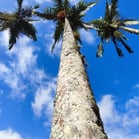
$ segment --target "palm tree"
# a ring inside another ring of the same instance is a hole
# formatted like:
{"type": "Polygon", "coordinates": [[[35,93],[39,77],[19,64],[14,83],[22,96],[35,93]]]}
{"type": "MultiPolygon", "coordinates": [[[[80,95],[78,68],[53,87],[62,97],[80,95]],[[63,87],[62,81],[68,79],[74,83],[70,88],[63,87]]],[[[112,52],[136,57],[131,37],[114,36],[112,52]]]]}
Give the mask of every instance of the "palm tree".
{"type": "Polygon", "coordinates": [[[5,31],[3,30],[9,29],[9,35],[10,33],[9,42],[9,49],[11,49],[16,42],[16,40],[19,36],[20,33],[24,34],[35,41],[37,40],[36,35],[36,31],[34,27],[30,22],[34,20],[31,19],[32,15],[32,13],[34,9],[38,8],[38,6],[37,5],[33,7],[29,7],[23,8],[22,7],[23,0],[17,0],[18,6],[18,7],[15,12],[10,13],[6,13],[0,12],[0,31],[5,31]]]}
{"type": "Polygon", "coordinates": [[[85,28],[91,28],[95,29],[98,33],[98,35],[100,38],[100,42],[98,45],[98,47],[96,55],[98,57],[102,57],[103,53],[104,50],[103,45],[105,42],[109,42],[111,39],[116,49],[117,54],[121,57],[124,56],[121,47],[120,49],[120,44],[122,44],[129,53],[133,53],[133,51],[130,47],[125,41],[127,40],[127,37],[122,33],[124,33],[123,31],[129,32],[130,33],[139,34],[139,30],[127,27],[130,25],[134,25],[139,24],[139,21],[137,21],[133,19],[125,18],[121,18],[121,17],[117,8],[118,8],[118,0],[111,0],[111,1],[109,4],[107,0],[106,2],[106,6],[104,18],[91,21],[88,25],[84,25],[87,27],[85,28]]]}
{"type": "Polygon", "coordinates": [[[38,12],[33,10],[39,7],[37,6],[26,8],[22,8],[22,4],[23,0],[17,0],[18,4],[18,7],[15,12],[11,13],[6,13],[0,12],[0,32],[8,28],[10,33],[9,46],[10,50],[16,42],[16,39],[19,37],[20,33],[24,34],[30,38],[36,41],[36,31],[34,27],[31,23],[33,14],[47,20],[52,20],[55,22],[56,26],[54,34],[54,43],[52,46],[52,51],[59,40],[63,37],[60,65],[57,84],[57,88],[56,95],[54,103],[54,110],[52,126],[51,135],[50,139],[79,139],[77,138],[86,139],[106,139],[108,138],[104,130],[103,125],[95,99],[89,83],[88,77],[85,71],[84,62],[83,56],[81,55],[79,43],[81,42],[79,31],[80,28],[88,29],[92,28],[96,30],[100,38],[100,42],[98,46],[97,57],[101,57],[103,54],[103,46],[105,42],[112,40],[119,56],[123,56],[122,50],[119,46],[119,42],[127,49],[129,53],[133,53],[132,49],[125,42],[127,39],[122,30],[135,34],[139,34],[139,30],[127,27],[130,25],[134,25],[139,24],[139,21],[131,19],[127,19],[121,18],[119,13],[117,9],[118,5],[118,0],[111,0],[110,4],[106,0],[106,10],[104,18],[100,19],[94,20],[89,23],[84,22],[83,18],[85,15],[86,11],[96,4],[96,2],[90,2],[86,3],[84,0],[80,1],[74,6],[70,4],[68,0],[54,0],[54,7],[46,8],[45,12],[38,12]]]}
{"type": "Polygon", "coordinates": [[[78,30],[81,28],[85,28],[84,24],[83,17],[88,9],[95,5],[95,2],[91,2],[87,3],[84,1],[79,2],[74,6],[71,5],[68,0],[53,0],[55,5],[51,8],[47,8],[44,12],[35,12],[36,15],[48,20],[52,20],[56,23],[56,27],[54,35],[54,43],[52,47],[52,51],[59,38],[63,37],[61,56],[60,67],[58,76],[57,87],[56,95],[54,103],[54,109],[52,126],[51,135],[50,139],[79,139],[77,138],[84,139],[107,139],[107,136],[104,131],[103,124],[100,117],[99,110],[92,92],[88,79],[87,75],[85,71],[82,57],[80,53],[79,46],[78,42],[81,42],[80,39],[78,30]]]}

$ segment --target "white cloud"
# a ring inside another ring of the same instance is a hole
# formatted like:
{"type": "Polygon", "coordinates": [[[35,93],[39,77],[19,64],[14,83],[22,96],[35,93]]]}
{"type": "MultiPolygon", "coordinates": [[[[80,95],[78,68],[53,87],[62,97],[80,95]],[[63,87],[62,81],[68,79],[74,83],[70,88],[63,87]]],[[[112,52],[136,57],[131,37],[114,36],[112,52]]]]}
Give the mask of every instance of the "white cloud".
{"type": "Polygon", "coordinates": [[[54,42],[52,39],[50,43],[47,43],[46,48],[46,50],[49,56],[53,57],[57,56],[55,57],[59,57],[60,55],[61,50],[62,46],[62,40],[60,40],[60,41],[56,43],[55,48],[54,48],[52,53],[51,49],[52,51],[52,45],[54,42]]]}
{"type": "Polygon", "coordinates": [[[92,32],[91,34],[91,31],[86,31],[83,29],[80,30],[81,36],[81,40],[82,40],[88,43],[89,44],[93,44],[95,41],[95,37],[92,32]]]}
{"type": "Polygon", "coordinates": [[[0,74],[3,74],[9,72],[9,71],[8,67],[5,67],[7,66],[2,63],[0,63],[0,74]]]}
{"type": "Polygon", "coordinates": [[[16,58],[16,63],[12,61],[12,64],[10,64],[14,67],[12,68],[16,68],[19,73],[21,73],[25,74],[32,66],[33,65],[35,64],[37,56],[35,54],[34,56],[35,47],[37,46],[32,46],[30,42],[30,38],[29,40],[27,37],[23,37],[19,39],[17,44],[12,50],[7,52],[7,53],[12,59],[13,57],[16,58]]]}
{"type": "MultiPolygon", "coordinates": [[[[0,63],[0,74],[1,80],[3,80],[11,89],[11,94],[10,94],[12,97],[25,98],[25,94],[23,90],[26,89],[26,86],[23,80],[23,79],[27,78],[30,73],[34,67],[35,66],[36,58],[37,58],[36,55],[33,54],[35,50],[36,49],[32,47],[34,46],[31,46],[29,38],[23,37],[18,40],[18,47],[16,46],[10,51],[7,49],[5,49],[5,53],[9,60],[6,64],[4,63],[0,63]]],[[[7,45],[7,43],[2,43],[5,45],[7,45]]],[[[4,34],[6,33],[5,31],[4,34]]],[[[3,40],[5,39],[4,37],[3,40]]]]}
{"type": "Polygon", "coordinates": [[[0,130],[0,139],[23,139],[20,134],[16,132],[11,129],[6,129],[8,130],[0,130]]]}
{"type": "MultiPolygon", "coordinates": [[[[16,44],[10,52],[7,48],[3,52],[7,58],[9,60],[4,63],[0,62],[0,80],[7,84],[9,89],[10,93],[9,93],[12,98],[17,98],[24,99],[27,93],[32,89],[36,90],[35,89],[39,88],[39,84],[40,86],[44,80],[44,79],[48,78],[45,73],[44,70],[38,68],[37,63],[37,55],[35,54],[34,53],[39,50],[37,46],[33,46],[31,43],[31,40],[26,37],[23,36],[19,38],[17,42],[17,46],[16,44]],[[29,88],[32,86],[31,89],[29,88]]],[[[4,37],[0,41],[3,42],[4,42],[4,37]]],[[[8,44],[7,43],[3,43],[4,46],[8,44]]],[[[5,36],[6,35],[0,34],[3,36],[5,36]]],[[[6,33],[8,32],[4,32],[4,34],[6,33]]]]}
{"type": "Polygon", "coordinates": [[[36,2],[40,4],[47,2],[51,2],[51,0],[33,0],[36,2]]]}
{"type": "MultiPolygon", "coordinates": [[[[37,58],[36,52],[39,51],[38,47],[31,44],[31,40],[26,37],[23,36],[18,39],[17,43],[10,52],[7,47],[5,50],[4,53],[8,60],[9,61],[4,62],[0,62],[0,80],[6,84],[9,89],[9,93],[12,98],[24,99],[26,97],[27,93],[36,92],[34,98],[34,102],[32,102],[32,108],[34,112],[35,115],[40,116],[44,116],[49,119],[48,122],[44,122],[45,126],[49,125],[50,124],[50,120],[52,116],[53,106],[53,102],[54,92],[56,88],[56,79],[54,78],[50,78],[43,69],[38,68],[37,61],[38,56],[37,58]]],[[[3,41],[5,38],[3,37],[0,41],[4,43],[2,45],[7,46],[7,43],[3,41]]],[[[2,34],[0,34],[4,36],[6,36],[2,34]]]]}
{"type": "Polygon", "coordinates": [[[73,5],[77,4],[80,0],[69,0],[72,5],[73,5]]]}
{"type": "Polygon", "coordinates": [[[4,32],[0,33],[1,34],[0,37],[0,42],[1,46],[6,47],[4,48],[8,49],[9,37],[9,30],[5,30],[7,31],[2,31],[4,32]]]}
{"type": "Polygon", "coordinates": [[[133,98],[128,100],[125,105],[121,105],[124,106],[124,110],[122,111],[117,109],[116,104],[117,106],[117,104],[114,97],[111,95],[104,95],[101,100],[98,104],[100,108],[100,111],[102,119],[104,123],[104,125],[106,132],[108,135],[109,139],[129,139],[133,138],[134,139],[138,139],[139,137],[139,133],[134,129],[138,129],[139,127],[139,108],[138,110],[139,102],[139,97],[133,97],[133,98]]]}
{"type": "Polygon", "coordinates": [[[134,85],[133,88],[139,89],[139,83],[138,83],[134,85]]]}
{"type": "Polygon", "coordinates": [[[52,79],[42,86],[36,91],[35,96],[34,102],[32,102],[32,106],[33,110],[36,115],[36,116],[40,116],[44,114],[45,112],[45,114],[49,114],[49,112],[51,113],[53,109],[53,101],[54,93],[56,89],[56,79],[54,78],[52,79]]]}
{"type": "Polygon", "coordinates": [[[48,116],[46,117],[50,120],[44,124],[47,125],[49,125],[50,121],[52,117],[53,105],[54,95],[56,88],[56,78],[54,78],[52,79],[48,82],[42,86],[36,91],[35,96],[34,102],[32,102],[32,108],[36,116],[45,116],[43,115],[48,116]]]}
{"type": "Polygon", "coordinates": [[[103,118],[103,120],[107,122],[107,121],[111,120],[112,124],[113,123],[119,122],[119,115],[115,108],[114,102],[115,104],[115,102],[112,96],[110,95],[106,95],[100,100],[102,101],[98,103],[98,104],[100,108],[100,113],[102,114],[103,118]],[[116,118],[113,118],[114,117],[116,118]]]}
{"type": "Polygon", "coordinates": [[[13,72],[13,70],[9,67],[2,63],[0,63],[0,76],[1,80],[2,80],[12,89],[11,93],[12,91],[11,95],[13,96],[17,96],[21,98],[24,98],[24,94],[20,93],[21,90],[24,89],[24,86],[21,81],[17,74],[13,72]]]}

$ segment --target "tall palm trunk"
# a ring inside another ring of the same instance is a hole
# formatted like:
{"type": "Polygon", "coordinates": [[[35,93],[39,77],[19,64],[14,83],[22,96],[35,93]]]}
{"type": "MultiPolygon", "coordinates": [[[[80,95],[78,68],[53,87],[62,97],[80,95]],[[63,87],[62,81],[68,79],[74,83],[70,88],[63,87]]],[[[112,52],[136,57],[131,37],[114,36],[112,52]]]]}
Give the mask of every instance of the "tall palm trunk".
{"type": "Polygon", "coordinates": [[[72,30],[69,23],[68,19],[65,19],[65,23],[63,41],[63,46],[61,54],[61,58],[60,69],[59,73],[58,80],[57,92],[55,100],[55,107],[53,116],[53,120],[51,134],[51,139],[107,139],[107,135],[104,133],[103,124],[100,117],[99,112],[99,111],[92,93],[84,67],[76,42],[74,38],[72,30]]]}

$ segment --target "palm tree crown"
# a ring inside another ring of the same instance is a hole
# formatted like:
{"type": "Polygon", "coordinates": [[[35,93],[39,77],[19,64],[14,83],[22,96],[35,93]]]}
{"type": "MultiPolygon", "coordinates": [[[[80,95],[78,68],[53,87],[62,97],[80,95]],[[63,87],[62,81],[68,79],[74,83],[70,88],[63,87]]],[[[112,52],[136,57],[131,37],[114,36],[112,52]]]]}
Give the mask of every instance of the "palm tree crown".
{"type": "Polygon", "coordinates": [[[138,21],[131,19],[121,18],[121,17],[117,8],[118,8],[118,0],[111,0],[111,2],[106,1],[106,5],[105,14],[104,18],[91,21],[88,25],[91,25],[87,27],[91,28],[90,27],[95,29],[98,33],[98,35],[100,38],[100,43],[99,43],[96,55],[98,57],[102,57],[103,53],[103,45],[105,42],[109,42],[111,39],[116,49],[118,55],[121,57],[123,56],[122,49],[120,48],[120,44],[122,44],[126,49],[129,53],[133,53],[132,49],[126,43],[127,37],[123,34],[122,30],[132,33],[137,34],[139,34],[139,30],[126,27],[128,25],[132,25],[139,24],[139,21],[138,21]]]}
{"type": "Polygon", "coordinates": [[[33,21],[31,18],[32,17],[32,13],[34,9],[38,8],[38,6],[30,7],[31,8],[25,7],[27,8],[22,8],[22,6],[23,0],[17,0],[18,6],[18,7],[15,12],[11,13],[6,13],[0,12],[0,31],[2,31],[8,29],[9,29],[10,36],[9,41],[9,49],[11,49],[16,42],[16,40],[19,36],[20,33],[24,34],[35,41],[37,40],[36,37],[36,31],[34,27],[31,23],[28,22],[33,21]]]}
{"type": "Polygon", "coordinates": [[[35,12],[36,15],[42,18],[49,20],[53,20],[56,24],[55,33],[54,31],[54,36],[53,36],[55,41],[52,47],[52,52],[55,46],[55,45],[60,39],[63,34],[64,28],[64,19],[67,18],[69,20],[70,24],[71,27],[74,33],[75,37],[75,40],[77,37],[77,41],[81,42],[78,31],[78,29],[83,28],[85,28],[83,18],[84,15],[87,10],[94,5],[95,5],[95,2],[90,2],[86,3],[84,0],[80,1],[75,5],[74,6],[69,3],[69,0],[53,0],[54,2],[54,7],[50,8],[46,8],[46,9],[43,13],[37,12],[35,12]]]}

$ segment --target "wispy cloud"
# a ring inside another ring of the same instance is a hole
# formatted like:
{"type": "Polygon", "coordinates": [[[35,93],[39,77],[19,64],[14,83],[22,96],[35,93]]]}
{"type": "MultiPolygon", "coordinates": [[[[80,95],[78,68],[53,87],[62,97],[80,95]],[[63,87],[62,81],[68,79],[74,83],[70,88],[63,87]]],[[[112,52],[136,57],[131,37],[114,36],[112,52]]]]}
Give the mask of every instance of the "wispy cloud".
{"type": "Polygon", "coordinates": [[[69,0],[72,5],[73,5],[77,4],[80,0],[69,0]]]}
{"type": "Polygon", "coordinates": [[[118,112],[115,108],[115,104],[114,106],[115,101],[112,96],[113,95],[105,95],[98,104],[100,108],[100,111],[102,115],[104,122],[105,120],[107,124],[107,121],[111,120],[112,123],[114,123],[118,122],[120,118],[118,112]],[[114,117],[116,118],[113,118],[114,117]]]}
{"type": "MultiPolygon", "coordinates": [[[[14,97],[18,97],[23,98],[25,97],[24,90],[25,89],[27,88],[25,84],[23,79],[28,79],[29,76],[27,76],[31,74],[30,73],[35,66],[36,58],[37,56],[33,54],[35,50],[31,44],[29,39],[25,37],[21,37],[23,38],[20,38],[17,45],[18,45],[18,47],[14,47],[11,51],[8,51],[8,48],[4,49],[6,50],[2,52],[5,53],[6,58],[7,56],[8,61],[4,63],[2,62],[0,62],[0,74],[1,80],[3,80],[8,86],[11,90],[11,96],[14,97]]],[[[4,47],[8,45],[7,41],[3,41],[8,38],[7,37],[8,32],[4,32],[2,35],[2,39],[0,41],[4,43],[3,44],[4,47]],[[6,35],[6,39],[5,37],[6,35]]]]}
{"type": "Polygon", "coordinates": [[[40,4],[42,4],[46,2],[53,2],[50,0],[33,0],[36,2],[40,4]]]}
{"type": "Polygon", "coordinates": [[[123,111],[117,109],[116,105],[117,105],[115,98],[111,95],[110,94],[103,96],[101,100],[98,104],[100,108],[100,112],[103,120],[106,131],[108,133],[109,139],[124,139],[124,138],[128,139],[135,138],[133,139],[138,139],[139,137],[138,131],[134,130],[139,128],[139,108],[138,110],[139,102],[139,97],[137,96],[130,99],[125,103],[124,107],[123,111]]]}
{"type": "MultiPolygon", "coordinates": [[[[47,123],[48,126],[50,123],[51,117],[52,119],[53,106],[54,96],[56,88],[56,78],[54,78],[50,80],[45,84],[43,85],[36,91],[35,95],[34,102],[32,102],[32,108],[36,116],[40,117],[43,116],[47,117],[49,120],[47,123]]],[[[46,126],[46,123],[45,124],[46,126]]]]}
{"type": "MultiPolygon", "coordinates": [[[[8,60],[9,61],[3,62],[0,61],[0,79],[6,84],[7,84],[10,90],[10,96],[13,98],[20,98],[24,99],[26,97],[27,93],[34,91],[40,88],[42,84],[46,84],[47,80],[49,77],[46,72],[45,73],[43,69],[38,68],[37,59],[37,54],[34,53],[38,51],[39,51],[38,47],[33,45],[31,42],[31,40],[26,37],[22,37],[24,36],[20,37],[18,41],[17,40],[17,44],[10,52],[7,47],[3,52],[4,53],[8,60]],[[30,87],[31,85],[31,89],[30,87]]],[[[4,32],[0,41],[1,42],[3,42],[3,47],[7,46],[7,41],[4,41],[7,37],[8,36],[8,32],[4,32]]]]}
{"type": "Polygon", "coordinates": [[[3,139],[23,139],[23,137],[18,133],[9,128],[10,129],[4,130],[0,130],[0,138],[3,139]]]}
{"type": "Polygon", "coordinates": [[[133,88],[138,89],[139,89],[139,83],[136,83],[133,87],[133,88]]]}
{"type": "Polygon", "coordinates": [[[9,35],[9,30],[5,30],[7,31],[2,31],[4,32],[0,33],[0,39],[1,47],[6,48],[4,49],[8,49],[8,45],[9,35]]]}
{"type": "Polygon", "coordinates": [[[95,37],[91,31],[86,31],[83,29],[80,30],[81,35],[81,39],[83,39],[83,41],[87,42],[89,44],[93,44],[95,41],[95,37]]]}

